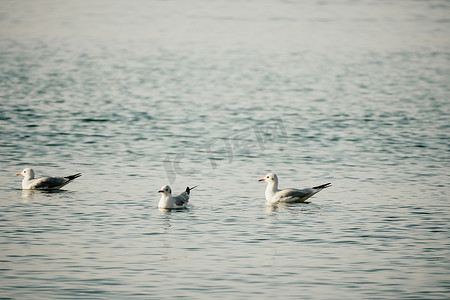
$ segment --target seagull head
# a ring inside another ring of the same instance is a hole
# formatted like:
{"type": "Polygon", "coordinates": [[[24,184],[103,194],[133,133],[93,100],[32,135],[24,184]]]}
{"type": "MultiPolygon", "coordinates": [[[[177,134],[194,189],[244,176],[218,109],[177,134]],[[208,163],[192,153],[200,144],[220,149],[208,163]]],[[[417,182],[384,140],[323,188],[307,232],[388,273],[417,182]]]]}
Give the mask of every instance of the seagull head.
{"type": "Polygon", "coordinates": [[[163,185],[159,191],[159,193],[162,193],[167,196],[171,194],[171,189],[169,185],[164,185],[164,187],[163,185]]]}
{"type": "Polygon", "coordinates": [[[25,168],[21,173],[17,173],[17,176],[21,175],[25,177],[32,178],[30,179],[34,178],[34,173],[33,169],[29,168],[25,168]]]}
{"type": "Polygon", "coordinates": [[[268,183],[273,183],[278,182],[278,178],[276,174],[272,173],[267,173],[264,178],[259,179],[259,181],[266,181],[268,183]]]}

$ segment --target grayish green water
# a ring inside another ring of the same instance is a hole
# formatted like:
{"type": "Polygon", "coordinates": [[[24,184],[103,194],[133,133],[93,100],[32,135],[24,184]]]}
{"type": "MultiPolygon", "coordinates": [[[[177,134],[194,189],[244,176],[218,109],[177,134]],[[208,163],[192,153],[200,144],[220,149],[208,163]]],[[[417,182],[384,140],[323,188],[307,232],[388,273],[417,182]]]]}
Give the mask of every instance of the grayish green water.
{"type": "Polygon", "coordinates": [[[204,299],[448,299],[450,295],[449,173],[450,9],[449,1],[330,1],[194,1],[1,1],[0,6],[0,192],[0,297],[18,299],[75,298],[83,299],[185,298],[204,299]],[[263,205],[265,184],[256,181],[269,171],[278,173],[281,187],[307,187],[332,181],[333,186],[311,198],[312,203],[270,208],[263,205]],[[84,175],[58,193],[21,191],[16,173],[29,165],[39,175],[68,175],[81,171],[84,175]],[[164,212],[157,209],[159,187],[169,182],[176,193],[188,186],[199,185],[192,193],[190,210],[164,212]]]}

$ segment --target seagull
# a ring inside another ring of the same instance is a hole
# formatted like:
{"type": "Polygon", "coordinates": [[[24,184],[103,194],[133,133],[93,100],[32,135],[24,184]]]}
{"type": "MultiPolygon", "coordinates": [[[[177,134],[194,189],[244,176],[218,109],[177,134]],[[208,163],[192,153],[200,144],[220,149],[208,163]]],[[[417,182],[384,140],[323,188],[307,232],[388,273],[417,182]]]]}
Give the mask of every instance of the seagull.
{"type": "Polygon", "coordinates": [[[81,176],[81,172],[73,175],[62,177],[46,177],[34,178],[35,174],[32,168],[25,168],[22,172],[17,174],[25,177],[22,181],[22,189],[34,189],[51,190],[55,190],[59,189],[67,184],[71,182],[75,179],[81,176]]]}
{"type": "Polygon", "coordinates": [[[185,191],[180,194],[176,196],[172,196],[172,191],[169,185],[163,185],[159,191],[159,193],[162,193],[160,200],[158,204],[158,208],[169,209],[186,208],[188,204],[189,200],[190,191],[196,187],[198,186],[195,186],[191,188],[187,187],[185,191]]]}
{"type": "Polygon", "coordinates": [[[324,189],[332,185],[328,183],[310,188],[300,189],[292,189],[294,188],[282,189],[283,190],[278,189],[278,178],[276,174],[272,173],[268,173],[265,177],[258,181],[267,181],[267,187],[265,193],[266,200],[266,204],[287,203],[299,203],[304,202],[310,197],[324,189]]]}

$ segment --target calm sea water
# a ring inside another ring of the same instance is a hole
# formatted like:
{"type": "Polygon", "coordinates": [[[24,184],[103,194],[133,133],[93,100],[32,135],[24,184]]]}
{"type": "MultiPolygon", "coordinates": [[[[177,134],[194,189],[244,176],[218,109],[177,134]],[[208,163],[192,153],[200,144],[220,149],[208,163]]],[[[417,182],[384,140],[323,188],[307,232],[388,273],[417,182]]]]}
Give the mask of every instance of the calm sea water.
{"type": "Polygon", "coordinates": [[[450,5],[449,1],[259,1],[194,1],[1,1],[0,6],[0,229],[0,298],[25,299],[77,298],[82,299],[180,299],[446,299],[450,297],[449,115],[450,111],[450,5]],[[333,186],[312,197],[312,203],[267,208],[264,204],[265,185],[257,180],[270,171],[278,173],[281,187],[308,187],[332,181],[333,186]],[[81,171],[84,175],[59,192],[22,191],[18,173],[25,167],[33,167],[37,175],[68,175],[81,171]],[[189,209],[181,211],[158,211],[159,187],[169,182],[176,193],[196,184],[189,209]]]}

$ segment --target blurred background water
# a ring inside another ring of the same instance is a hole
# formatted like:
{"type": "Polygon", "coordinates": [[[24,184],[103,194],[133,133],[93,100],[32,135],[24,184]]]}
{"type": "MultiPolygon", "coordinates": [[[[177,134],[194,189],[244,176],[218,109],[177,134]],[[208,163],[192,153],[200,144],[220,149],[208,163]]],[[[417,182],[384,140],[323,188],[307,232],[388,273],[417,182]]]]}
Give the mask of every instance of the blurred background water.
{"type": "Polygon", "coordinates": [[[450,295],[449,173],[450,5],[448,1],[183,1],[5,1],[0,2],[0,190],[0,297],[18,299],[78,298],[131,299],[135,298],[266,299],[448,299],[450,295]],[[265,184],[256,181],[269,171],[277,172],[281,187],[307,187],[332,181],[333,186],[311,198],[312,203],[270,208],[264,205],[265,184]],[[33,167],[38,176],[83,173],[82,177],[56,193],[21,191],[21,179],[14,176],[25,167],[33,167]],[[166,212],[157,209],[159,187],[170,182],[175,193],[196,184],[189,210],[166,212]],[[266,128],[275,121],[283,130],[278,136],[266,128]],[[232,151],[224,146],[226,141],[232,141],[232,151]]]}

